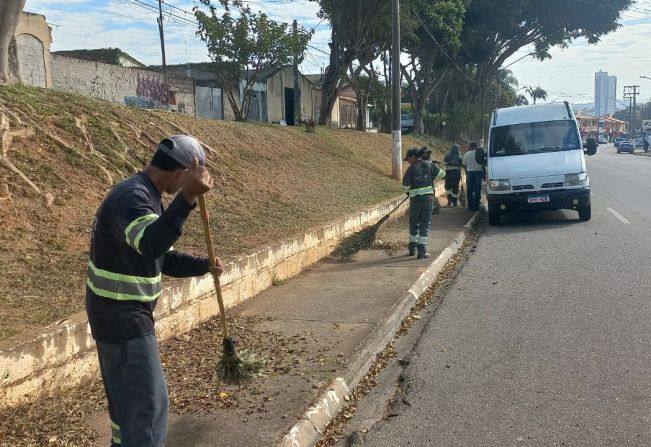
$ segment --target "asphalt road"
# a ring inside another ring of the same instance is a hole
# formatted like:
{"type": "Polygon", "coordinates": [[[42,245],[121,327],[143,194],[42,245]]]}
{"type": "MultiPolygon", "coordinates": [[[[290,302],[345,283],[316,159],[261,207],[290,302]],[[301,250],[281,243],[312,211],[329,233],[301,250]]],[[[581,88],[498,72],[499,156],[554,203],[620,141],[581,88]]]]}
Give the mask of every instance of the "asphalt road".
{"type": "Polygon", "coordinates": [[[591,222],[580,222],[576,212],[564,211],[509,216],[500,227],[487,227],[473,254],[421,337],[404,372],[405,394],[399,415],[379,422],[365,436],[367,446],[651,446],[651,188],[651,157],[615,153],[612,145],[600,146],[600,153],[588,161],[593,193],[593,213],[591,222]]]}

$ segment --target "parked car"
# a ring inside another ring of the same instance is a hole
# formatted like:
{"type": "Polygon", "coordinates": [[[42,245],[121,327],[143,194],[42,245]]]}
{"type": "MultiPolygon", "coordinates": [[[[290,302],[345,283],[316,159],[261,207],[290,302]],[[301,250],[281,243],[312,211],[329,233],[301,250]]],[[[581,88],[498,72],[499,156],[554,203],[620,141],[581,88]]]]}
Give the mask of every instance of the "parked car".
{"type": "Polygon", "coordinates": [[[623,138],[617,137],[619,138],[615,138],[614,143],[615,148],[617,148],[621,142],[625,140],[625,138],[623,138]]]}
{"type": "Polygon", "coordinates": [[[635,146],[634,142],[627,140],[623,140],[625,141],[621,141],[617,147],[617,153],[626,152],[634,153],[635,147],[635,146]]]}
{"type": "Polygon", "coordinates": [[[598,141],[598,144],[608,144],[608,140],[604,137],[599,137],[597,141],[598,141]]]}
{"type": "Polygon", "coordinates": [[[587,138],[584,148],[575,116],[568,102],[564,102],[499,109],[493,112],[489,133],[488,150],[488,171],[487,194],[489,224],[499,226],[502,215],[510,212],[570,209],[578,211],[580,220],[587,221],[591,219],[591,202],[590,183],[584,154],[593,155],[597,152],[597,141],[593,138],[587,138]]]}
{"type": "Polygon", "coordinates": [[[407,134],[413,132],[414,128],[414,115],[412,114],[402,114],[401,117],[401,132],[407,134]]]}

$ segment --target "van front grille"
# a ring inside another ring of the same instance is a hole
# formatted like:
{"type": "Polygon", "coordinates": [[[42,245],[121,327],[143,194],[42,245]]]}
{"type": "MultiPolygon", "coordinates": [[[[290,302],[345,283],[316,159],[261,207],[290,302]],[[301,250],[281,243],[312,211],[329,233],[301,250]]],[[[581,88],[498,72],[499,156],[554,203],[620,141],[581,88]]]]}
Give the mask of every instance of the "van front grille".
{"type": "Polygon", "coordinates": [[[561,182],[557,182],[555,183],[546,183],[542,185],[542,188],[554,188],[563,187],[565,183],[561,182]]]}
{"type": "Polygon", "coordinates": [[[534,189],[534,186],[532,185],[514,185],[513,187],[512,185],[512,190],[517,190],[515,191],[521,190],[525,190],[534,189]]]}

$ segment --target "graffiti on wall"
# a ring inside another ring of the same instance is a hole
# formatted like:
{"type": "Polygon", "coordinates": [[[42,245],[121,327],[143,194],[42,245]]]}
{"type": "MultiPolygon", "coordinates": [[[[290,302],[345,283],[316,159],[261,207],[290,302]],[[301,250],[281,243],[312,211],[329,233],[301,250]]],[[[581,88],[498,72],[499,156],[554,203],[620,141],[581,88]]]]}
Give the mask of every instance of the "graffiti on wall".
{"type": "Polygon", "coordinates": [[[136,96],[140,97],[147,98],[162,105],[166,105],[170,103],[170,93],[165,81],[157,76],[146,75],[139,73],[137,79],[136,96]]]}
{"type": "Polygon", "coordinates": [[[58,55],[52,55],[52,67],[53,85],[55,89],[72,93],[80,94],[128,106],[151,109],[159,108],[186,114],[194,114],[194,87],[192,79],[174,76],[170,77],[168,88],[161,73],[71,58],[58,55]]]}
{"type": "Polygon", "coordinates": [[[126,106],[133,107],[149,109],[153,109],[155,106],[152,100],[144,97],[134,96],[126,96],[124,99],[124,103],[126,106]]]}

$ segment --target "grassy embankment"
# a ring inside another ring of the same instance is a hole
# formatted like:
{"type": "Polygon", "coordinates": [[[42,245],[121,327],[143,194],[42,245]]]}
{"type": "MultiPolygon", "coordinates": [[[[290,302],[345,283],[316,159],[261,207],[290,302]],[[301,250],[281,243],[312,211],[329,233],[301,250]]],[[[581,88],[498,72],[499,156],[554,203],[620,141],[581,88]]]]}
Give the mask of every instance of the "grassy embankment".
{"type": "MultiPolygon", "coordinates": [[[[27,87],[2,87],[0,91],[0,110],[15,135],[0,165],[0,242],[0,348],[8,346],[14,337],[30,332],[82,309],[90,224],[96,209],[111,186],[145,166],[159,141],[167,135],[186,132],[195,135],[210,148],[207,153],[210,169],[216,179],[215,190],[209,195],[209,206],[213,219],[213,232],[219,254],[224,260],[301,233],[306,228],[324,223],[400,194],[400,184],[391,178],[390,135],[321,128],[307,134],[304,129],[261,124],[214,121],[161,112],[153,112],[122,107],[87,98],[27,87]]],[[[205,252],[198,213],[193,214],[177,247],[197,255],[205,252]]],[[[421,140],[408,136],[403,141],[404,147],[426,144],[421,140]]]]}

